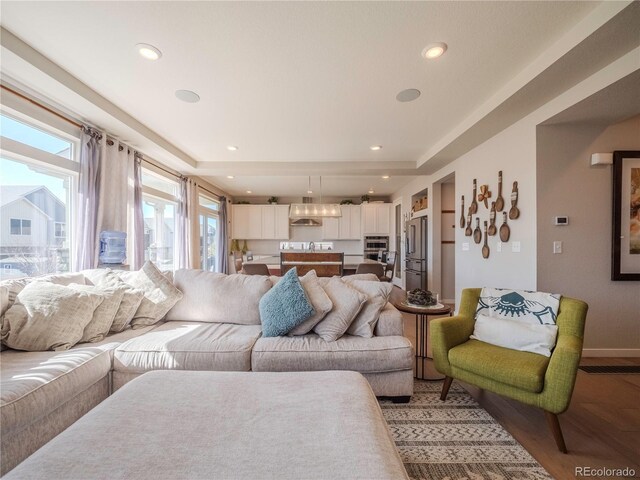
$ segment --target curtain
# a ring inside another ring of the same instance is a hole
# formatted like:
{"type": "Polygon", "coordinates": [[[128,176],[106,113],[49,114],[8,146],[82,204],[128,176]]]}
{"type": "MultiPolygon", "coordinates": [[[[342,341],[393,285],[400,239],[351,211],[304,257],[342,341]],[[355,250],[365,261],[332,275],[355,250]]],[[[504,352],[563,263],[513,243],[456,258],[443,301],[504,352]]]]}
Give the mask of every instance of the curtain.
{"type": "Polygon", "coordinates": [[[198,211],[199,207],[198,186],[194,181],[190,179],[187,184],[188,213],[189,223],[188,227],[189,234],[187,240],[186,240],[189,246],[188,258],[188,262],[185,268],[201,268],[200,261],[200,236],[199,213],[198,211]]]}
{"type": "Polygon", "coordinates": [[[190,268],[190,259],[189,259],[191,247],[190,242],[191,236],[189,208],[190,200],[188,194],[188,185],[190,182],[187,177],[182,177],[179,181],[178,195],[179,199],[176,222],[176,250],[177,268],[190,268]]]}
{"type": "Polygon", "coordinates": [[[227,205],[226,197],[221,196],[220,199],[218,226],[218,253],[216,270],[221,273],[228,273],[228,238],[227,205]]]}
{"type": "Polygon", "coordinates": [[[98,262],[97,249],[99,239],[98,235],[97,214],[99,207],[100,186],[101,178],[101,161],[100,142],[102,135],[98,132],[87,127],[82,127],[81,136],[80,161],[80,168],[78,186],[78,216],[76,220],[77,227],[75,253],[75,270],[81,270],[95,268],[98,262]]]}
{"type": "Polygon", "coordinates": [[[130,187],[128,193],[131,200],[130,205],[129,225],[128,237],[132,240],[128,243],[131,245],[131,259],[130,263],[132,270],[138,270],[144,265],[144,248],[145,250],[144,240],[145,236],[142,201],[142,174],[141,159],[136,151],[132,165],[132,173],[130,170],[130,187]]]}

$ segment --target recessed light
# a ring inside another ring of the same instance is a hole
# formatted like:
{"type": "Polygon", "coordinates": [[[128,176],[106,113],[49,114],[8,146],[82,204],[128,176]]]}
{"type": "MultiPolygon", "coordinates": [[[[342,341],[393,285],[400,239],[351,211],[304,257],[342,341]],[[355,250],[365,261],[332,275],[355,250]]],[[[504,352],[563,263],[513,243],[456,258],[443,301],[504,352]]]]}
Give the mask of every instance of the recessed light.
{"type": "Polygon", "coordinates": [[[236,151],[240,148],[238,146],[231,145],[227,146],[227,148],[229,151],[236,151]]]}
{"type": "Polygon", "coordinates": [[[447,44],[440,42],[434,43],[428,45],[424,48],[422,52],[422,56],[427,59],[434,59],[439,57],[444,54],[447,49],[447,44]]]}
{"type": "Polygon", "coordinates": [[[143,58],[154,61],[159,59],[162,55],[161,51],[152,45],[143,43],[135,44],[138,52],[143,58]]]}
{"type": "Polygon", "coordinates": [[[246,192],[247,194],[251,194],[253,192],[251,190],[247,190],[246,192]]]}
{"type": "Polygon", "coordinates": [[[390,176],[388,175],[384,175],[383,174],[382,179],[386,180],[390,178],[390,176]]]}
{"type": "Polygon", "coordinates": [[[421,93],[420,90],[416,89],[405,89],[397,94],[396,99],[400,102],[410,102],[415,100],[420,97],[421,93]]]}
{"type": "Polygon", "coordinates": [[[373,194],[374,192],[373,188],[372,190],[371,188],[368,192],[369,194],[373,194]]]}
{"type": "Polygon", "coordinates": [[[230,179],[234,179],[234,176],[232,175],[228,175],[227,178],[230,179]]]}
{"type": "Polygon", "coordinates": [[[200,100],[200,96],[196,93],[192,91],[186,90],[176,90],[175,95],[179,100],[189,103],[196,103],[200,100]]]}
{"type": "Polygon", "coordinates": [[[368,148],[373,151],[377,151],[382,149],[382,146],[380,145],[373,145],[368,148]]]}

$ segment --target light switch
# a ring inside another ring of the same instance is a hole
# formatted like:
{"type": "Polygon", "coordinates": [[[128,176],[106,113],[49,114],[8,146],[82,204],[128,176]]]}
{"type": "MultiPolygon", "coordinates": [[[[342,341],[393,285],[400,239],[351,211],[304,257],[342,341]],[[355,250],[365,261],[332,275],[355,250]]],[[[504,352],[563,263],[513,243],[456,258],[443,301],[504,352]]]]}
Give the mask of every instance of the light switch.
{"type": "Polygon", "coordinates": [[[501,252],[502,250],[502,242],[497,242],[496,246],[496,250],[497,252],[501,252]]]}
{"type": "Polygon", "coordinates": [[[561,254],[562,252],[562,241],[554,241],[553,244],[553,254],[561,254]]]}
{"type": "Polygon", "coordinates": [[[512,242],[512,252],[517,253],[519,253],[521,250],[521,242],[517,241],[513,241],[515,242],[512,242]]]}
{"type": "Polygon", "coordinates": [[[469,243],[467,242],[463,242],[462,245],[462,251],[469,251],[469,243]]]}

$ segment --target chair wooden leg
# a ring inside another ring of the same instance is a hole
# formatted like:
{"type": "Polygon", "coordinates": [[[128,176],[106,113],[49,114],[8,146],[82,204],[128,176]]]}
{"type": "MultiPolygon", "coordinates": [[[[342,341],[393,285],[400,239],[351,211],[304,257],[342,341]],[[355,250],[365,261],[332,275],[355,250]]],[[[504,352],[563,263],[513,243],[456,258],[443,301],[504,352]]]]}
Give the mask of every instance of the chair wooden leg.
{"type": "Polygon", "coordinates": [[[452,377],[446,376],[443,385],[440,398],[443,401],[445,401],[452,383],[453,379],[452,377]]]}
{"type": "Polygon", "coordinates": [[[544,411],[547,422],[552,432],[559,451],[566,454],[567,451],[561,428],[559,422],[558,415],[554,414],[547,411],[544,411]]]}

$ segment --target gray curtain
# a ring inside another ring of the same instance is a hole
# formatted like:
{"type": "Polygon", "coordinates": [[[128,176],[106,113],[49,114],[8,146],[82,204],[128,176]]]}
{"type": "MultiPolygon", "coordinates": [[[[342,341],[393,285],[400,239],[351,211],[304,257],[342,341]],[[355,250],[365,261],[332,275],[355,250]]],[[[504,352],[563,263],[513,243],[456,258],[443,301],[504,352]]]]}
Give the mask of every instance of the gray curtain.
{"type": "Polygon", "coordinates": [[[220,204],[218,224],[218,247],[217,266],[216,270],[221,273],[228,273],[228,233],[227,210],[227,198],[223,196],[219,198],[220,204]]]}
{"type": "Polygon", "coordinates": [[[190,222],[190,201],[188,193],[188,185],[189,181],[186,177],[182,177],[179,182],[178,194],[179,200],[177,211],[176,242],[177,268],[181,269],[191,267],[189,258],[191,233],[190,222]]]}
{"type": "Polygon", "coordinates": [[[99,207],[100,184],[101,178],[101,158],[100,143],[102,136],[99,132],[84,126],[81,132],[80,167],[78,186],[78,216],[76,220],[77,227],[75,253],[75,269],[78,271],[97,267],[98,259],[96,252],[96,245],[99,240],[97,229],[97,214],[99,207]]]}
{"type": "Polygon", "coordinates": [[[133,163],[133,229],[132,236],[133,256],[132,269],[138,270],[144,265],[144,226],[142,202],[142,174],[141,159],[137,154],[133,163]]]}

